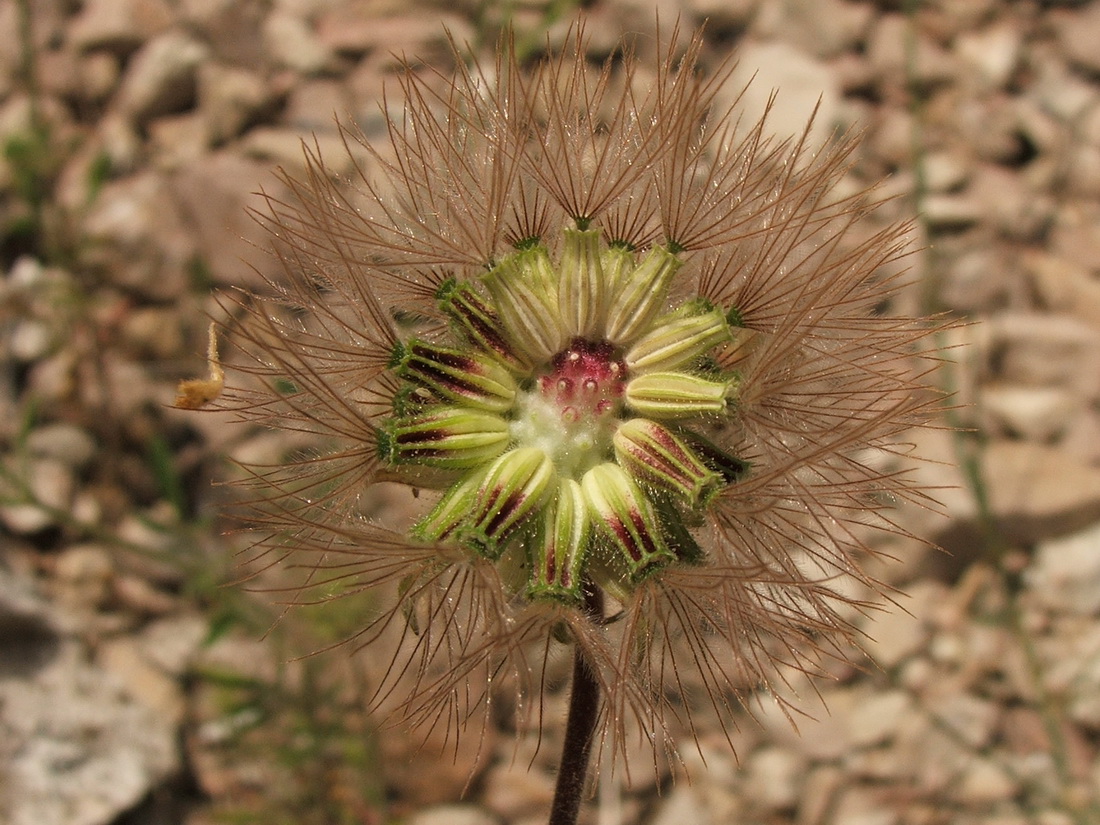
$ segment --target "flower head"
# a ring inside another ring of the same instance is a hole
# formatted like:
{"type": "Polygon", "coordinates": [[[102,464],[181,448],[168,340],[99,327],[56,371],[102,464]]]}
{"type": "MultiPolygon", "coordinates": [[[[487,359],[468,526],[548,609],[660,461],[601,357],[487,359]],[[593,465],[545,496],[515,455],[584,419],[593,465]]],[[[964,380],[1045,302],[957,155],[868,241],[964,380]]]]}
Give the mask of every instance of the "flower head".
{"type": "Polygon", "coordinates": [[[837,579],[868,581],[858,568],[861,531],[888,498],[913,494],[905,474],[881,469],[897,435],[926,420],[934,403],[914,351],[928,324],[877,313],[898,285],[880,273],[903,252],[904,225],[866,233],[862,219],[877,206],[872,195],[836,195],[853,144],[844,139],[824,148],[770,138],[764,120],[748,126],[715,106],[726,72],[700,77],[698,36],[680,56],[669,46],[650,81],[642,83],[630,51],[592,69],[581,37],[525,75],[504,47],[494,67],[460,68],[454,77],[403,75],[404,116],[390,120],[384,150],[346,130],[352,155],[365,157],[355,181],[341,181],[309,150],[307,175],[285,178],[292,195],[268,202],[274,250],[287,265],[271,296],[247,301],[237,338],[256,380],[226,395],[242,414],[276,427],[325,436],[333,450],[252,474],[267,494],[260,549],[297,560],[309,571],[301,587],[321,598],[366,590],[378,594],[357,642],[389,648],[377,698],[398,703],[414,723],[446,719],[459,726],[502,680],[521,698],[538,697],[545,658],[558,646],[575,645],[605,691],[604,729],[616,735],[633,719],[659,744],[677,719],[690,724],[703,707],[725,714],[735,697],[766,682],[776,663],[808,669],[837,636],[848,634],[837,579]],[[425,492],[425,509],[407,530],[364,515],[361,503],[373,484],[396,481],[425,492]]]}

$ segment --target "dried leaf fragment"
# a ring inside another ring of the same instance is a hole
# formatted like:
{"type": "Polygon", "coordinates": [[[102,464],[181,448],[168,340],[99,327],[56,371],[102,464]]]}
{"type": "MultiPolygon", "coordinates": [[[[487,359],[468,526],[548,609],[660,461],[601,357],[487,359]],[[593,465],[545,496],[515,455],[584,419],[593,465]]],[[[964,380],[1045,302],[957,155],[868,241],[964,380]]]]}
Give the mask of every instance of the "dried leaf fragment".
{"type": "Polygon", "coordinates": [[[207,360],[209,372],[209,377],[205,379],[190,379],[181,381],[178,385],[174,406],[180,409],[193,410],[198,409],[213,401],[221,394],[224,384],[224,372],[219,360],[216,327],[212,322],[209,329],[207,360]]]}

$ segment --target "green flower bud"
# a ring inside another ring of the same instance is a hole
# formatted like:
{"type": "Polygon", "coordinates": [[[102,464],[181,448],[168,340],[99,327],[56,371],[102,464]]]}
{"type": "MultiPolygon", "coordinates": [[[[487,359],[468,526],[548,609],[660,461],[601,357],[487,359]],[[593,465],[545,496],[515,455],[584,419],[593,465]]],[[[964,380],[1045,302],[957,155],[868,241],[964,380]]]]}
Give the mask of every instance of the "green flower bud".
{"type": "Polygon", "coordinates": [[[563,331],[567,338],[590,335],[602,323],[605,309],[606,282],[602,267],[599,245],[600,230],[588,230],[566,229],[559,270],[558,295],[558,305],[563,331]]]}
{"type": "Polygon", "coordinates": [[[460,540],[484,557],[494,560],[500,557],[507,542],[528,516],[542,505],[556,475],[553,463],[543,450],[529,447],[512,450],[499,457],[488,468],[482,480],[466,524],[459,534],[460,540]]]}
{"type": "Polygon", "coordinates": [[[543,512],[539,543],[536,548],[531,580],[527,593],[531,599],[549,599],[574,604],[583,600],[581,589],[584,557],[591,531],[591,519],[586,499],[578,482],[572,479],[562,479],[559,483],[556,498],[543,512]]]}
{"type": "Polygon", "coordinates": [[[510,440],[509,423],[494,414],[458,407],[434,407],[420,414],[395,420],[382,433],[379,440],[379,453],[384,460],[394,464],[413,463],[448,469],[468,469],[495,458],[505,450],[510,440]]]}
{"type": "Polygon", "coordinates": [[[653,319],[664,309],[671,280],[683,263],[664,247],[653,247],[645,258],[632,270],[625,275],[610,303],[606,328],[606,338],[616,343],[627,342],[646,329],[653,319]]]}
{"type": "Polygon", "coordinates": [[[693,508],[706,505],[722,487],[721,476],[707,468],[687,446],[662,425],[644,418],[636,418],[622,423],[615,432],[613,442],[617,461],[635,478],[678,494],[693,508]]]}
{"type": "Polygon", "coordinates": [[[555,275],[545,249],[541,246],[518,252],[503,260],[483,277],[483,283],[488,290],[502,322],[504,334],[513,350],[520,356],[532,362],[544,361],[560,349],[564,338],[561,330],[555,275]]]}
{"type": "Polygon", "coordinates": [[[724,313],[714,307],[705,309],[673,313],[657,321],[655,327],[631,345],[624,359],[629,369],[636,372],[663,371],[674,370],[688,364],[717,345],[730,339],[730,331],[724,313]]]}
{"type": "Polygon", "coordinates": [[[404,344],[399,344],[392,361],[395,374],[430,390],[443,399],[464,404],[491,412],[505,412],[511,408],[515,400],[517,387],[514,379],[505,367],[490,359],[472,352],[443,347],[417,339],[413,339],[404,344]]]}
{"type": "Polygon", "coordinates": [[[626,471],[613,462],[605,462],[592,468],[582,477],[581,486],[597,529],[619,551],[633,582],[637,582],[654,569],[676,560],[676,556],[668,549],[661,533],[652,504],[626,471]]]}
{"type": "Polygon", "coordinates": [[[727,400],[735,385],[734,381],[715,381],[680,372],[654,372],[634,377],[627,383],[625,393],[626,405],[642,416],[665,420],[683,418],[708,413],[721,413],[727,408],[727,400]]]}

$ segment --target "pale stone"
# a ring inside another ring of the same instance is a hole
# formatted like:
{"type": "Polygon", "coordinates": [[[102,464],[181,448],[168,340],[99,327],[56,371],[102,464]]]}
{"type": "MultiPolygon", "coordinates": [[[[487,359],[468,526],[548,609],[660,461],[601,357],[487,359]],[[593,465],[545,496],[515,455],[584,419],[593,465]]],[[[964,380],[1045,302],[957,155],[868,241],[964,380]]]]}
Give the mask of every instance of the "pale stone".
{"type": "Polygon", "coordinates": [[[118,106],[133,119],[140,123],[157,116],[180,111],[190,106],[195,99],[197,67],[208,57],[208,48],[201,42],[179,32],[169,32],[147,42],[131,61],[123,77],[118,96],[118,106]]]}
{"type": "Polygon", "coordinates": [[[181,677],[198,654],[201,645],[208,632],[208,621],[197,615],[185,614],[165,618],[152,622],[142,630],[138,641],[142,652],[148,660],[170,676],[181,677]]]}
{"type": "Polygon", "coordinates": [[[5,793],[0,798],[0,819],[9,825],[42,825],[49,822],[70,825],[107,825],[132,808],[180,768],[173,726],[146,706],[132,700],[112,674],[87,664],[78,645],[65,641],[47,663],[35,671],[32,678],[20,680],[0,679],[0,743],[0,774],[6,778],[5,793]]]}
{"type": "Polygon", "coordinates": [[[216,145],[238,136],[248,126],[273,106],[273,95],[270,85],[258,74],[250,70],[209,62],[200,67],[198,77],[198,91],[199,105],[211,142],[216,145]]]}
{"type": "Polygon", "coordinates": [[[165,615],[179,608],[179,600],[152,585],[147,579],[137,575],[120,575],[113,583],[113,595],[120,608],[141,616],[150,616],[165,615]]]}
{"type": "MultiPolygon", "coordinates": [[[[1056,619],[1050,637],[1040,650],[1043,662],[1042,678],[1049,695],[1059,697],[1071,719],[1091,729],[1100,728],[1100,629],[1091,613],[1075,613],[1056,619]]],[[[1049,594],[1044,594],[1044,601],[1049,601],[1049,594]]]]}
{"type": "Polygon", "coordinates": [[[26,363],[38,360],[48,354],[56,344],[56,336],[48,323],[40,319],[28,318],[16,321],[14,327],[8,334],[7,344],[10,355],[18,361],[26,363]]]}
{"type": "Polygon", "coordinates": [[[718,28],[742,28],[748,26],[758,11],[762,0],[688,0],[685,5],[690,8],[697,19],[704,19],[710,21],[712,25],[718,28]]]}
{"type": "Polygon", "coordinates": [[[97,663],[105,670],[115,676],[128,694],[155,713],[164,722],[174,728],[183,721],[185,709],[184,697],[179,683],[155,665],[143,654],[137,641],[126,635],[103,642],[98,649],[97,663]]]}
{"type": "MultiPolygon", "coordinates": [[[[836,797],[847,780],[844,770],[834,765],[818,765],[810,771],[804,782],[796,820],[797,825],[814,825],[828,821],[827,817],[834,805],[836,797]]],[[[676,825],[686,825],[686,820],[676,825]]]]}
{"type": "Polygon", "coordinates": [[[1094,466],[1100,466],[1100,417],[1093,415],[1078,415],[1072,419],[1066,432],[1058,445],[1069,454],[1076,456],[1081,462],[1094,466]]]}
{"type": "MultiPolygon", "coordinates": [[[[108,160],[111,172],[117,175],[133,172],[138,166],[143,151],[142,140],[136,128],[129,119],[115,112],[108,112],[97,125],[94,141],[95,152],[93,156],[102,154],[108,160]]],[[[69,202],[86,204],[88,190],[84,186],[86,180],[80,180],[72,183],[75,194],[69,197],[69,202]]],[[[81,168],[83,170],[89,168],[86,162],[81,168]]]]}
{"type": "Polygon", "coordinates": [[[128,55],[151,37],[161,32],[171,24],[174,11],[164,0],[88,0],[82,4],[79,14],[73,19],[68,31],[69,40],[79,49],[104,49],[119,55],[128,55]]]}
{"type": "Polygon", "coordinates": [[[130,351],[141,357],[149,357],[162,360],[192,355],[192,350],[187,347],[183,328],[184,320],[175,307],[143,307],[133,311],[123,321],[121,337],[130,351]]]}
{"type": "Polygon", "coordinates": [[[1100,469],[1080,463],[1076,457],[1057,449],[1029,442],[993,441],[982,454],[983,475],[992,509],[1009,539],[1026,543],[1039,541],[1080,529],[1100,519],[1100,469]]]}
{"type": "MultiPolygon", "coordinates": [[[[0,99],[6,99],[11,93],[14,87],[14,80],[18,73],[22,61],[24,45],[20,43],[18,37],[0,37],[0,99]]],[[[17,31],[20,24],[20,7],[15,3],[2,3],[0,7],[0,31],[9,32],[17,31]]]]}
{"type": "Polygon", "coordinates": [[[1100,224],[1100,205],[1090,202],[1077,200],[1062,204],[1057,213],[1047,247],[1050,252],[1064,258],[1071,260],[1093,272],[1100,271],[1100,233],[1096,233],[1096,226],[1100,224]]]}
{"type": "Polygon", "coordinates": [[[879,80],[879,87],[888,93],[914,83],[922,87],[929,87],[953,81],[958,71],[956,58],[919,30],[911,31],[911,24],[904,15],[889,13],[878,16],[868,37],[867,58],[879,80]],[[915,37],[915,57],[911,61],[907,45],[911,37],[915,37]]]}
{"type": "Polygon", "coordinates": [[[765,4],[760,15],[755,20],[752,29],[754,35],[761,38],[776,38],[792,44],[804,52],[819,58],[830,58],[853,48],[866,34],[874,14],[872,6],[841,0],[780,0],[780,2],[765,4]]]}
{"type": "Polygon", "coordinates": [[[887,669],[895,667],[920,650],[928,642],[930,634],[928,620],[932,607],[944,598],[943,586],[929,580],[909,588],[907,592],[893,597],[896,604],[886,604],[881,609],[871,612],[861,623],[861,629],[868,635],[864,645],[871,658],[880,666],[887,669]]]}
{"type": "Polygon", "coordinates": [[[935,697],[931,702],[931,711],[936,720],[972,749],[979,750],[987,745],[991,739],[1000,717],[1001,710],[994,702],[964,693],[955,693],[944,697],[935,697]]]}
{"type": "Polygon", "coordinates": [[[943,193],[956,191],[965,185],[970,175],[970,165],[967,157],[959,152],[939,151],[929,153],[924,159],[924,168],[925,184],[929,192],[936,193],[943,193]]]}
{"type": "Polygon", "coordinates": [[[892,737],[901,719],[907,714],[913,712],[913,700],[907,692],[900,690],[891,690],[886,692],[869,696],[864,702],[856,706],[850,717],[850,736],[853,745],[857,747],[869,747],[884,743],[892,737]]]}
{"type": "Polygon", "coordinates": [[[955,231],[969,227],[978,222],[982,216],[982,211],[978,203],[965,195],[931,193],[923,199],[921,206],[922,213],[929,227],[935,230],[955,231]]]}
{"type": "Polygon", "coordinates": [[[770,811],[793,810],[801,796],[802,778],[805,772],[805,763],[796,753],[782,748],[766,747],[753,753],[746,766],[746,791],[754,806],[770,811]]]}
{"type": "Polygon", "coordinates": [[[1059,387],[1026,387],[1006,385],[993,385],[983,389],[981,398],[982,410],[988,417],[994,430],[1006,431],[1032,441],[1048,441],[1056,437],[1067,428],[1072,417],[1081,410],[1082,403],[1069,392],[1059,387]]]}
{"type": "MultiPolygon", "coordinates": [[[[900,167],[911,162],[913,146],[912,137],[914,125],[911,115],[902,109],[890,107],[875,113],[876,122],[871,135],[871,148],[876,156],[892,167],[900,167]]],[[[912,187],[906,187],[907,193],[912,187]]]]}
{"type": "Polygon", "coordinates": [[[63,462],[47,458],[36,458],[27,461],[20,468],[22,476],[13,483],[4,479],[0,499],[10,503],[0,504],[0,520],[12,531],[21,535],[31,535],[62,523],[60,514],[67,512],[76,486],[72,469],[63,462]]]}
{"type": "Polygon", "coordinates": [[[978,758],[974,760],[964,773],[955,791],[959,801],[971,805],[990,805],[1012,798],[1018,792],[1017,784],[1001,765],[987,759],[978,758]]]}
{"type": "Polygon", "coordinates": [[[348,122],[348,113],[351,107],[351,102],[345,84],[327,79],[313,79],[300,84],[289,94],[280,119],[284,128],[289,128],[300,135],[308,135],[312,136],[316,133],[332,133],[337,131],[336,120],[348,122]]]}
{"type": "Polygon", "coordinates": [[[110,273],[114,284],[148,298],[163,300],[176,298],[187,291],[187,267],[194,254],[191,228],[184,226],[175,205],[170,184],[163,176],[150,171],[137,176],[109,182],[94,203],[84,224],[88,246],[85,261],[110,273]]]}
{"type": "Polygon", "coordinates": [[[1027,570],[1026,579],[1030,587],[1048,608],[1080,615],[1095,615],[1100,613],[1100,525],[1093,525],[1079,532],[1059,538],[1052,538],[1040,543],[1034,564],[1027,570]]]}
{"type": "Polygon", "coordinates": [[[1088,398],[1100,395],[1100,372],[1092,368],[1100,361],[1100,331],[1074,317],[1063,314],[1028,312],[1002,312],[983,325],[989,337],[990,351],[998,354],[999,376],[1007,382],[1039,386],[1059,385],[1071,387],[1088,398]]]}
{"type": "Polygon", "coordinates": [[[33,364],[28,373],[28,386],[40,402],[56,402],[70,400],[76,395],[78,359],[75,353],[70,349],[66,349],[33,364]]]}
{"type": "Polygon", "coordinates": [[[1021,49],[1021,34],[1018,26],[1009,21],[1004,21],[978,31],[968,32],[960,35],[955,44],[955,50],[967,68],[976,70],[987,88],[1001,88],[1007,84],[1019,62],[1021,49]]]}
{"type": "MultiPolygon", "coordinates": [[[[291,128],[262,126],[250,130],[241,140],[241,148],[246,157],[282,167],[295,174],[300,176],[306,171],[306,156],[301,132],[291,128]]],[[[310,152],[319,154],[329,172],[338,175],[344,175],[353,171],[353,162],[349,156],[343,140],[337,133],[310,135],[308,143],[310,152]]]]}
{"type": "Polygon", "coordinates": [[[788,697],[789,703],[799,711],[790,718],[779,700],[773,698],[761,701],[759,710],[753,709],[756,718],[776,743],[798,751],[815,760],[827,760],[840,758],[851,749],[849,718],[859,699],[852,690],[821,688],[820,695],[812,693],[788,697]]]}
{"type": "MultiPolygon", "coordinates": [[[[286,197],[286,188],[273,177],[268,164],[254,163],[234,152],[223,150],[206,156],[179,169],[169,182],[175,201],[174,207],[188,222],[188,238],[194,243],[208,273],[216,284],[261,287],[263,275],[277,280],[282,265],[266,250],[270,239],[267,231],[245,212],[246,204],[263,210],[263,203],[249,194],[262,189],[275,198],[286,197]]],[[[253,130],[251,134],[265,130],[253,130]]]]}
{"type": "Polygon", "coordinates": [[[1016,111],[1016,101],[1006,95],[995,95],[978,99],[964,99],[959,102],[955,115],[955,128],[978,159],[998,164],[1017,164],[1025,148],[1020,138],[1019,118],[1016,111]]]}
{"type": "Polygon", "coordinates": [[[421,810],[407,817],[404,821],[407,825],[499,825],[499,820],[480,808],[470,805],[443,805],[421,810]]]}
{"type": "Polygon", "coordinates": [[[1083,5],[1082,9],[1073,14],[1064,14],[1057,17],[1057,31],[1062,51],[1074,64],[1094,74],[1100,74],[1100,52],[1097,48],[1097,44],[1100,40],[1100,5],[1092,3],[1083,5]]]}
{"type": "Polygon", "coordinates": [[[1094,325],[1100,326],[1100,279],[1093,277],[1089,270],[1078,261],[1065,257],[1037,252],[1025,257],[1025,266],[1040,297],[1047,307],[1072,315],[1094,325]]]}
{"type": "Polygon", "coordinates": [[[683,825],[688,822],[694,825],[717,825],[711,817],[708,809],[696,790],[690,785],[677,785],[667,797],[663,799],[651,821],[652,825],[683,825]]]}
{"type": "Polygon", "coordinates": [[[513,820],[548,809],[554,793],[553,777],[537,771],[528,770],[527,761],[520,756],[513,760],[509,757],[507,761],[494,767],[488,774],[483,799],[485,806],[507,821],[513,820]]]}
{"type": "Polygon", "coordinates": [[[749,44],[740,50],[736,68],[720,93],[722,103],[728,105],[745,89],[737,110],[743,114],[745,127],[754,123],[768,111],[766,132],[780,139],[796,138],[804,133],[812,116],[813,123],[808,142],[811,146],[820,145],[834,130],[840,96],[838,86],[827,65],[806,55],[791,45],[777,41],[749,44]],[[772,102],[773,91],[778,94],[772,102]]]}
{"type": "Polygon", "coordinates": [[[208,123],[200,112],[193,111],[181,115],[156,119],[149,124],[148,129],[151,144],[155,154],[154,163],[158,170],[171,171],[199,161],[206,155],[212,144],[208,130],[208,123]]]}
{"type": "Polygon", "coordinates": [[[1024,107],[1031,102],[1039,109],[1066,123],[1079,121],[1096,102],[1096,90],[1094,86],[1069,70],[1060,62],[1047,60],[1037,63],[1038,75],[1033,81],[1021,103],[1024,107]]]}
{"type": "Polygon", "coordinates": [[[894,806],[879,798],[873,789],[858,787],[848,788],[841,796],[834,811],[832,821],[846,825],[899,825],[901,820],[894,806]]]}
{"type": "Polygon", "coordinates": [[[319,73],[332,61],[332,54],[317,37],[308,24],[300,17],[290,13],[278,11],[268,15],[263,24],[263,41],[269,54],[278,64],[306,75],[319,73]]]}
{"type": "Polygon", "coordinates": [[[1018,261],[1006,251],[991,245],[982,244],[961,252],[946,263],[944,276],[941,280],[940,298],[944,306],[965,313],[980,313],[987,307],[1002,301],[1021,278],[1018,261]]]}
{"type": "Polygon", "coordinates": [[[117,59],[110,55],[102,53],[94,53],[81,57],[78,70],[80,89],[84,98],[93,103],[99,103],[107,99],[118,85],[121,75],[119,63],[117,59]]]}
{"type": "Polygon", "coordinates": [[[92,611],[106,604],[111,594],[111,585],[114,574],[114,566],[109,553],[99,545],[81,544],[67,548],[59,554],[54,569],[58,600],[75,611],[92,611]]]}
{"type": "Polygon", "coordinates": [[[448,33],[459,44],[473,41],[476,33],[467,16],[448,12],[438,8],[421,10],[415,7],[398,3],[388,12],[379,8],[379,0],[357,0],[357,2],[344,2],[322,12],[317,19],[316,37],[325,47],[340,54],[357,55],[376,50],[385,50],[397,55],[416,54],[419,59],[428,60],[432,52],[446,47],[448,33]]]}
{"type": "Polygon", "coordinates": [[[1065,191],[1071,194],[1092,199],[1100,197],[1100,148],[1093,146],[1079,145],[1070,148],[1067,152],[1064,160],[1065,178],[1066,186],[1065,191]]]}

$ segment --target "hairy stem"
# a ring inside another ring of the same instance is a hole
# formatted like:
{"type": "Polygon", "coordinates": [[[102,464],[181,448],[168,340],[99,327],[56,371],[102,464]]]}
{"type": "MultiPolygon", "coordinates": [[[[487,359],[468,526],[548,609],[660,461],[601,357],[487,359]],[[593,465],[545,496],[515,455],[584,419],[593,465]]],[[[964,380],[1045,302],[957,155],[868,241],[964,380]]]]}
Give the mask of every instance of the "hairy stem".
{"type": "MultiPolygon", "coordinates": [[[[575,648],[570,703],[559,771],[548,825],[576,825],[583,795],[600,703],[600,685],[579,648],[575,648]]],[[[586,589],[586,609],[596,620],[602,613],[602,595],[594,586],[586,589]]]]}

